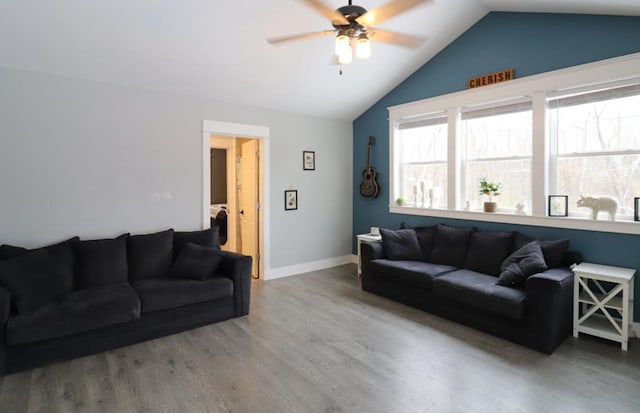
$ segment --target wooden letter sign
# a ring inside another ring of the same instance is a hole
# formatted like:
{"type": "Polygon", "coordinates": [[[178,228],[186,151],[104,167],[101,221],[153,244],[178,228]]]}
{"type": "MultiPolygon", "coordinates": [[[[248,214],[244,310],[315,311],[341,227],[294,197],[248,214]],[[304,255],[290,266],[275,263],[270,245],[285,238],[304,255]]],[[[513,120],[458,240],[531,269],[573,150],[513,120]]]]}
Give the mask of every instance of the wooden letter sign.
{"type": "Polygon", "coordinates": [[[514,69],[506,69],[501,71],[500,71],[475,77],[468,80],[468,89],[489,85],[506,81],[512,80],[515,78],[515,74],[514,69]]]}

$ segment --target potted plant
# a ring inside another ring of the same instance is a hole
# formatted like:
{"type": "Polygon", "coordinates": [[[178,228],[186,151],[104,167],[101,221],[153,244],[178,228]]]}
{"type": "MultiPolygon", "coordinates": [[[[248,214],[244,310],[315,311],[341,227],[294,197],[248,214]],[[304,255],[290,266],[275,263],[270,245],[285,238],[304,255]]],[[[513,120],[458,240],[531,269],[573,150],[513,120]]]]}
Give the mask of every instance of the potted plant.
{"type": "Polygon", "coordinates": [[[484,212],[496,212],[497,207],[497,203],[493,201],[492,197],[500,195],[501,183],[495,183],[488,181],[484,177],[480,179],[480,185],[479,194],[482,195],[488,196],[489,200],[488,202],[484,202],[484,212]]]}

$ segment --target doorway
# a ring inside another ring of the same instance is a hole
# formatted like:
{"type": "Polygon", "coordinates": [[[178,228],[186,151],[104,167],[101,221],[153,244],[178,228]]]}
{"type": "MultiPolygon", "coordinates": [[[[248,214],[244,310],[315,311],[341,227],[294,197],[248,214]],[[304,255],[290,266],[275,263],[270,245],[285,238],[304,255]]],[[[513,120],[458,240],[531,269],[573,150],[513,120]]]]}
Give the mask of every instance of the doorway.
{"type": "Polygon", "coordinates": [[[219,122],[205,121],[203,126],[204,136],[203,172],[204,181],[203,190],[203,228],[215,223],[223,230],[220,219],[222,215],[226,216],[226,242],[221,246],[223,250],[230,251],[252,256],[253,260],[252,276],[256,279],[268,279],[268,268],[264,251],[268,236],[268,223],[265,219],[267,203],[266,199],[268,180],[268,129],[256,126],[231,124],[219,122]]]}
{"type": "Polygon", "coordinates": [[[211,225],[217,225],[220,229],[221,248],[226,251],[236,252],[253,257],[252,276],[256,279],[260,278],[259,227],[259,193],[260,149],[259,140],[254,138],[216,136],[211,134],[210,143],[211,225]]]}

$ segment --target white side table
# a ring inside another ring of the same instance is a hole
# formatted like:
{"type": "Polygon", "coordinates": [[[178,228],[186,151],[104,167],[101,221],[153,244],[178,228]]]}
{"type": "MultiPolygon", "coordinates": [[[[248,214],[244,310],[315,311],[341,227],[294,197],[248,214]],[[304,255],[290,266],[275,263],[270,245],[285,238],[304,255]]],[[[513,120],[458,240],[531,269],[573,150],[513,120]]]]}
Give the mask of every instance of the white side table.
{"type": "Polygon", "coordinates": [[[632,269],[608,266],[588,263],[581,263],[572,269],[575,275],[574,284],[574,313],[573,334],[576,338],[580,332],[619,342],[623,351],[628,350],[629,327],[633,319],[634,276],[636,271],[632,269]],[[614,285],[609,289],[605,289],[600,282],[606,282],[614,285]]]}
{"type": "Polygon", "coordinates": [[[358,277],[362,276],[361,275],[361,243],[364,242],[375,241],[379,241],[381,240],[381,236],[372,234],[368,233],[370,234],[361,234],[357,235],[357,249],[358,271],[358,277]]]}

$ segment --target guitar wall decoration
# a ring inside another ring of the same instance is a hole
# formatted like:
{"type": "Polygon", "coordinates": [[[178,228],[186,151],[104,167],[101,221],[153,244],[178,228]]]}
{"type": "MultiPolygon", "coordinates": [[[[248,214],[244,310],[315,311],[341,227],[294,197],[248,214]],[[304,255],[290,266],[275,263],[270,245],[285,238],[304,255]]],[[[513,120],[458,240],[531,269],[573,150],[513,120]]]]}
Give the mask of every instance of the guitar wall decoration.
{"type": "Polygon", "coordinates": [[[374,198],[378,195],[379,191],[379,186],[377,182],[377,173],[371,166],[371,155],[372,145],[375,144],[375,137],[370,136],[368,146],[368,156],[367,167],[363,170],[362,177],[362,182],[360,186],[360,193],[363,197],[368,198],[374,198]]]}

